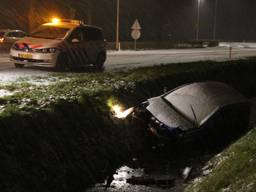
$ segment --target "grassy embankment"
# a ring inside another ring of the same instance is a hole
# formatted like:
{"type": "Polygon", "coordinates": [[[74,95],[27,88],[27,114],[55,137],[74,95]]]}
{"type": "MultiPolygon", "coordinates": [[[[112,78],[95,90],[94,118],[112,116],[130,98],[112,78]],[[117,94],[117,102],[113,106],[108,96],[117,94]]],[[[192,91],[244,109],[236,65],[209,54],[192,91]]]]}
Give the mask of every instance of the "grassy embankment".
{"type": "Polygon", "coordinates": [[[248,134],[237,141],[229,147],[223,152],[219,154],[207,163],[206,167],[210,173],[209,175],[198,178],[189,184],[189,185],[185,191],[188,192],[224,192],[254,192],[256,187],[256,181],[255,183],[256,175],[256,130],[252,129],[248,134]]]}
{"type": "Polygon", "coordinates": [[[121,72],[87,73],[73,74],[75,73],[56,74],[48,78],[33,79],[35,83],[42,82],[38,85],[25,78],[16,83],[1,85],[0,89],[11,91],[13,95],[0,98],[0,187],[1,191],[81,191],[87,186],[96,182],[112,171],[124,161],[133,157],[139,149],[144,149],[139,136],[130,132],[128,128],[119,124],[111,118],[108,104],[110,100],[120,102],[127,106],[132,106],[149,97],[161,94],[164,89],[171,89],[182,84],[196,81],[211,80],[216,80],[225,82],[236,88],[249,97],[256,95],[255,73],[256,69],[255,60],[235,61],[223,63],[204,62],[137,69],[121,72]],[[54,82],[49,84],[41,83],[50,78],[54,82]]]}

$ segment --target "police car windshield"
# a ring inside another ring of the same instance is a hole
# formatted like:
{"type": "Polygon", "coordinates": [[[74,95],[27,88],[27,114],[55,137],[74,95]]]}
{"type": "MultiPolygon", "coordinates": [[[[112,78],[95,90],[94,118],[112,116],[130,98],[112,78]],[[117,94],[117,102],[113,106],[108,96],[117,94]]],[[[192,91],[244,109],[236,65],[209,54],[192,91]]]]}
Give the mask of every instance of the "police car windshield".
{"type": "Polygon", "coordinates": [[[67,33],[70,29],[69,28],[65,28],[50,26],[45,26],[41,27],[35,31],[30,34],[30,37],[38,38],[53,39],[60,39],[64,38],[67,33]]]}

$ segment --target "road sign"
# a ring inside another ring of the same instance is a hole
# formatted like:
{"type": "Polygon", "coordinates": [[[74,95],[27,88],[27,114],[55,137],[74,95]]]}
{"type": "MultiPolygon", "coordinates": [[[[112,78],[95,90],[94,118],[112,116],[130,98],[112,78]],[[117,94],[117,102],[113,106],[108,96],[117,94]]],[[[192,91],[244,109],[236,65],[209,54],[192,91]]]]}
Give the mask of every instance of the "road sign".
{"type": "Polygon", "coordinates": [[[134,40],[138,40],[141,36],[141,34],[140,30],[132,30],[131,35],[134,40]]]}
{"type": "Polygon", "coordinates": [[[131,28],[133,30],[141,30],[142,29],[140,24],[138,20],[137,18],[131,28]]]}
{"type": "Polygon", "coordinates": [[[134,48],[136,51],[137,47],[137,41],[141,36],[141,31],[140,31],[142,28],[137,18],[131,28],[132,30],[131,35],[134,40],[134,48]]]}

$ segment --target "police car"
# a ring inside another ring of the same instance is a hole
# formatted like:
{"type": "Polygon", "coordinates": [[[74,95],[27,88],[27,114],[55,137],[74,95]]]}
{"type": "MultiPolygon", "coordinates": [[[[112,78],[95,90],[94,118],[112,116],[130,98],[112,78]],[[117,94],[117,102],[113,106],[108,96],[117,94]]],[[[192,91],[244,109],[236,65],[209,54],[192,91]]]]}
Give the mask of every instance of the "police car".
{"type": "Polygon", "coordinates": [[[77,20],[66,20],[54,19],[50,22],[42,25],[28,36],[14,43],[10,51],[10,56],[11,60],[15,65],[16,67],[21,68],[25,66],[29,66],[50,67],[59,70],[71,69],[76,67],[92,65],[99,69],[102,68],[106,60],[106,43],[101,29],[97,27],[86,25],[82,22],[77,20]]]}

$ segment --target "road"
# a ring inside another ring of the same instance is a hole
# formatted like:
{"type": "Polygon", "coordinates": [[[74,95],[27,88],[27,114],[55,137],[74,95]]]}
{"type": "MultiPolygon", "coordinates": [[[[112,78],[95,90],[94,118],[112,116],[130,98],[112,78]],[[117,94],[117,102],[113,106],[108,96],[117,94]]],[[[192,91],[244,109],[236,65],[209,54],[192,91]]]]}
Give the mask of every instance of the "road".
{"type": "MultiPolygon", "coordinates": [[[[135,51],[109,52],[109,57],[106,66],[107,70],[127,68],[150,66],[163,64],[182,63],[198,61],[204,61],[211,60],[218,61],[229,60],[229,47],[218,47],[216,48],[193,49],[161,50],[135,51]]],[[[241,58],[252,56],[256,56],[256,48],[247,48],[237,47],[232,49],[232,59],[236,59],[241,58]]]]}
{"type": "MultiPolygon", "coordinates": [[[[108,58],[105,67],[106,70],[116,70],[128,68],[133,68],[165,64],[180,63],[211,60],[218,61],[229,60],[229,48],[224,46],[224,47],[209,48],[197,49],[187,49],[155,50],[133,51],[118,51],[120,52],[112,51],[108,51],[108,58]]],[[[15,80],[20,77],[37,76],[43,76],[47,75],[52,72],[42,70],[26,68],[24,69],[15,69],[13,65],[9,60],[8,54],[1,54],[0,59],[0,82],[10,81],[15,80]]],[[[246,48],[237,46],[232,49],[232,59],[244,58],[251,56],[256,56],[256,47],[246,48]]]]}

